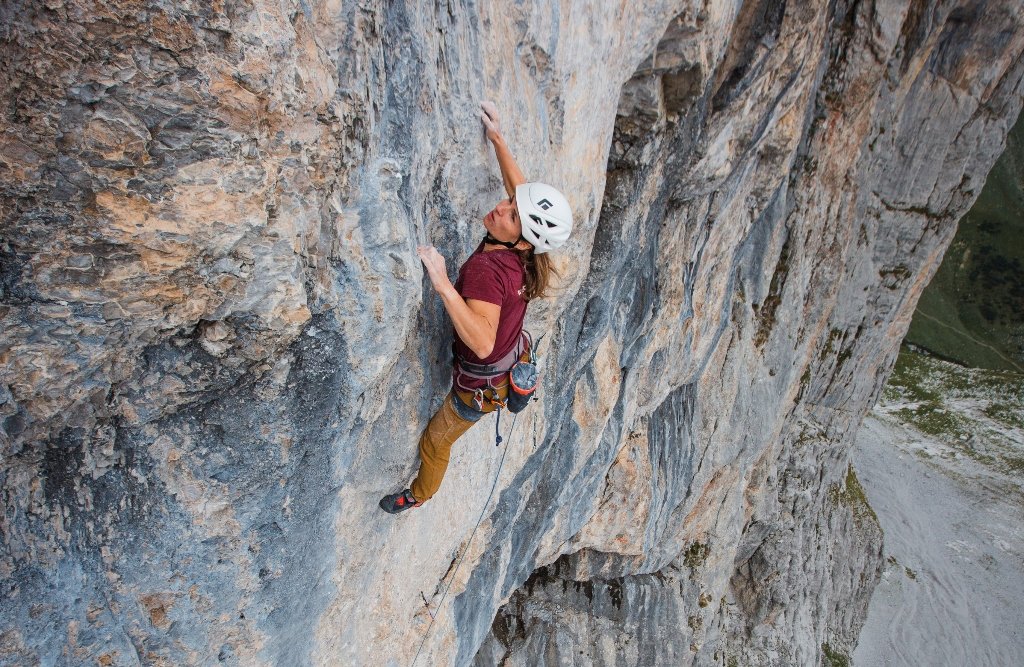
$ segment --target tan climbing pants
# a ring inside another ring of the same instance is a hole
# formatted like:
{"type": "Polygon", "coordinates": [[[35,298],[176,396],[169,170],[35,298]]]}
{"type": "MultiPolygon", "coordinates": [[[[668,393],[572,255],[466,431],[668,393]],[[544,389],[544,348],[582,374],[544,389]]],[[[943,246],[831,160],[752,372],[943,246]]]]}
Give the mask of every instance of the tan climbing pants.
{"type": "MultiPolygon", "coordinates": [[[[418,502],[424,502],[432,497],[440,487],[449,462],[451,448],[454,442],[477,422],[465,419],[457,413],[451,401],[461,400],[464,405],[473,406],[473,393],[453,390],[445,399],[440,409],[431,419],[420,438],[419,451],[421,461],[418,475],[410,487],[413,495],[418,502]]],[[[498,400],[504,400],[508,393],[508,383],[497,389],[498,400]]],[[[491,413],[496,406],[488,401],[484,401],[481,413],[491,413]]]]}

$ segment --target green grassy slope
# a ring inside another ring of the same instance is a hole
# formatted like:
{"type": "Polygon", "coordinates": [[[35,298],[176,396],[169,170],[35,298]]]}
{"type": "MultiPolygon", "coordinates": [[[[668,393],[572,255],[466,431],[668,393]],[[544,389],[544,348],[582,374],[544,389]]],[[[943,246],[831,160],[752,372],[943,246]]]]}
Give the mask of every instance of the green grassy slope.
{"type": "Polygon", "coordinates": [[[923,293],[909,331],[906,340],[939,355],[970,366],[1007,370],[1024,371],[1024,114],[1008,135],[1006,150],[993,168],[975,205],[960,222],[956,236],[932,282],[923,293]]]}

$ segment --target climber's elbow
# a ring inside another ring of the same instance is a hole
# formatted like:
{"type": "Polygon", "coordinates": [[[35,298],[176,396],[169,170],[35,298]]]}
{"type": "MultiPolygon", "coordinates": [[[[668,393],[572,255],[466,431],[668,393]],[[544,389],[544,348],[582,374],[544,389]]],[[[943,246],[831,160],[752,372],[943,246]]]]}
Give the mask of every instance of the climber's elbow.
{"type": "Polygon", "coordinates": [[[479,359],[485,359],[492,354],[494,347],[494,341],[493,339],[488,342],[483,341],[471,347],[472,350],[479,359]]]}

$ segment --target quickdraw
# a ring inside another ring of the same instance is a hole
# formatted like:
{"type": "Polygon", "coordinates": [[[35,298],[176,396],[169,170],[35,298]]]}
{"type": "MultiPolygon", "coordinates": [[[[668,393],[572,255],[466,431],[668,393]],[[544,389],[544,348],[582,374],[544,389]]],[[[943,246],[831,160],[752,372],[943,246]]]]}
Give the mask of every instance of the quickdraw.
{"type": "Polygon", "coordinates": [[[474,407],[479,411],[484,411],[484,401],[488,402],[497,409],[505,409],[507,406],[507,399],[503,400],[499,398],[497,391],[501,387],[495,387],[489,384],[485,389],[490,391],[489,397],[483,388],[474,389],[473,398],[474,407]]]}

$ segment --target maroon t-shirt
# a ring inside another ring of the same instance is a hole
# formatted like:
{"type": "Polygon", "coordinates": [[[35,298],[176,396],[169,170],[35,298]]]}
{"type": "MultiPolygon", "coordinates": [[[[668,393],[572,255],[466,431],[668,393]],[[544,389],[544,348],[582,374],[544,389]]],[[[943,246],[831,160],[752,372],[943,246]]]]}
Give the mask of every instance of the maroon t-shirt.
{"type": "MultiPolygon", "coordinates": [[[[455,286],[456,291],[465,299],[474,299],[498,305],[501,309],[493,352],[482,360],[455,334],[455,347],[457,354],[471,364],[490,364],[501,359],[517,342],[525,316],[527,304],[522,295],[524,284],[524,269],[517,254],[513,250],[500,249],[484,252],[482,243],[461,267],[455,286]]],[[[474,382],[465,377],[462,382],[469,387],[484,386],[484,382],[474,382]]]]}

